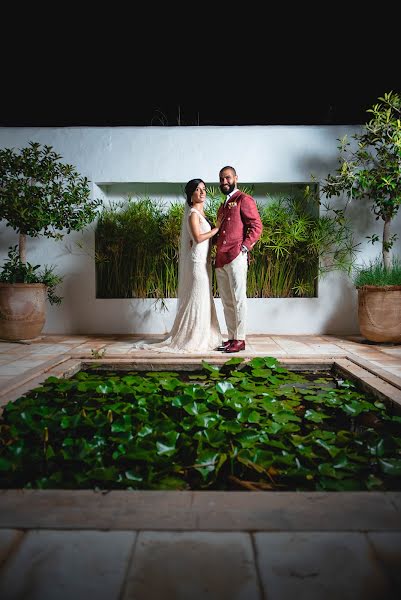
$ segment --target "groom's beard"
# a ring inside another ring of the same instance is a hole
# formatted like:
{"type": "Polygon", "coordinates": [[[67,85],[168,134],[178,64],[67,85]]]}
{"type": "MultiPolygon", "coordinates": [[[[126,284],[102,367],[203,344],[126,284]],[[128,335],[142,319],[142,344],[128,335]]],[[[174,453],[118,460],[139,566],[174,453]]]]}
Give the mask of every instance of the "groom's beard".
{"type": "Polygon", "coordinates": [[[222,184],[219,186],[221,191],[224,195],[228,195],[234,191],[235,187],[235,183],[234,183],[230,185],[226,184],[222,184]]]}

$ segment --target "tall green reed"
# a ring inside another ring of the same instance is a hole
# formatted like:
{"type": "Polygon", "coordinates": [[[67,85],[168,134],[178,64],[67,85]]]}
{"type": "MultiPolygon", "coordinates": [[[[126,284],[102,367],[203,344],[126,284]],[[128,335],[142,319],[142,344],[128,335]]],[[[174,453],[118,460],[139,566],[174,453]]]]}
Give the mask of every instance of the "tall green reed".
{"type": "MultiPolygon", "coordinates": [[[[263,225],[263,234],[251,253],[249,266],[247,291],[248,297],[314,297],[317,293],[317,280],[325,273],[335,269],[350,272],[355,260],[356,249],[349,224],[341,211],[324,206],[324,213],[320,215],[316,193],[306,186],[304,196],[268,196],[264,202],[257,203],[263,225]]],[[[96,278],[97,298],[146,298],[161,299],[175,297],[178,283],[178,259],[180,230],[184,204],[177,201],[170,204],[147,197],[130,197],[125,201],[115,202],[102,209],[96,228],[96,278]]],[[[217,187],[208,187],[205,214],[211,224],[215,223],[217,211],[224,197],[217,187]]],[[[213,273],[213,294],[218,297],[216,277],[213,273]]],[[[240,188],[246,192],[252,194],[252,188],[240,188]]],[[[216,252],[212,247],[212,259],[216,252]]]]}

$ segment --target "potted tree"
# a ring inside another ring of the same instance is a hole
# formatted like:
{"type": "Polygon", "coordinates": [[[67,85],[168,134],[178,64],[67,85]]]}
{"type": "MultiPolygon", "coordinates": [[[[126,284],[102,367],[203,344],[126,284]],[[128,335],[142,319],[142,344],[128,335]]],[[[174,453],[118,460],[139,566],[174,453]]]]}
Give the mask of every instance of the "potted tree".
{"type": "MultiPolygon", "coordinates": [[[[356,270],[355,282],[358,292],[358,315],[360,331],[366,339],[377,342],[401,343],[401,261],[392,255],[392,249],[397,236],[391,232],[391,224],[401,205],[401,95],[393,92],[389,92],[378,98],[379,102],[367,111],[373,118],[363,126],[361,132],[353,135],[354,145],[345,137],[340,140],[340,149],[339,165],[334,174],[329,174],[322,183],[321,190],[327,197],[346,195],[348,201],[369,199],[376,220],[383,220],[383,227],[381,243],[381,257],[356,270]]],[[[368,238],[373,243],[380,241],[378,235],[373,235],[368,238]]]]}
{"type": "Polygon", "coordinates": [[[27,260],[26,251],[26,242],[27,236],[35,237],[42,236],[59,240],[72,231],[80,231],[96,217],[96,209],[102,201],[95,199],[91,199],[88,179],[78,174],[73,166],[59,161],[62,157],[54,151],[52,147],[31,142],[28,146],[17,151],[11,148],[0,149],[0,218],[20,236],[18,245],[9,248],[8,257],[0,272],[0,338],[11,340],[31,339],[39,335],[45,322],[45,302],[47,297],[51,303],[59,303],[62,299],[55,294],[55,286],[61,282],[61,276],[54,274],[54,267],[45,267],[41,271],[39,265],[32,266],[27,260]]]}

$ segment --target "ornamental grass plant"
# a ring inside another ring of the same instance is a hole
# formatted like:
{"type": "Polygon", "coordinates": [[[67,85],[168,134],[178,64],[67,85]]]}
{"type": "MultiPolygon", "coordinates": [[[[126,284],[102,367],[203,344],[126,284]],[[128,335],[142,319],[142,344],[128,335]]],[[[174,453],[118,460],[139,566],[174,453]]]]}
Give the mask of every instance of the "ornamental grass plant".
{"type": "MultiPolygon", "coordinates": [[[[247,296],[252,297],[313,297],[317,295],[317,284],[319,277],[332,270],[340,270],[350,272],[355,260],[356,248],[350,226],[341,211],[323,205],[322,215],[315,190],[305,186],[303,196],[283,195],[268,196],[264,202],[257,203],[264,228],[262,236],[253,249],[249,266],[247,296]]],[[[180,227],[184,206],[183,202],[176,201],[169,204],[155,198],[129,196],[126,201],[115,202],[102,209],[96,228],[96,254],[97,298],[145,298],[162,299],[175,297],[178,283],[178,258],[180,227]]],[[[220,189],[208,186],[205,213],[211,224],[216,222],[217,210],[223,199],[220,189]]],[[[215,274],[213,280],[213,294],[218,296],[215,274]]],[[[252,194],[252,189],[243,187],[242,191],[252,194]]]]}
{"type": "Polygon", "coordinates": [[[401,260],[397,257],[393,255],[392,261],[389,267],[385,267],[382,259],[378,257],[367,265],[357,267],[355,271],[354,282],[357,287],[370,286],[401,286],[401,260]]]}

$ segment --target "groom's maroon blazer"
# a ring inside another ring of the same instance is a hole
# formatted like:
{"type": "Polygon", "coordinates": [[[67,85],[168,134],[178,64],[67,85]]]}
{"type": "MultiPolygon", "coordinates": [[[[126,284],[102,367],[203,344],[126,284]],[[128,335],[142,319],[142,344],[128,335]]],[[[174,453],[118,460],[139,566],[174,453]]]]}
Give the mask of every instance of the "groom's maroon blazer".
{"type": "Polygon", "coordinates": [[[227,202],[219,207],[218,216],[222,214],[223,220],[218,234],[215,267],[217,268],[221,267],[235,259],[239,254],[243,244],[250,251],[261,236],[263,227],[259,213],[254,199],[250,196],[238,190],[227,202]]]}

